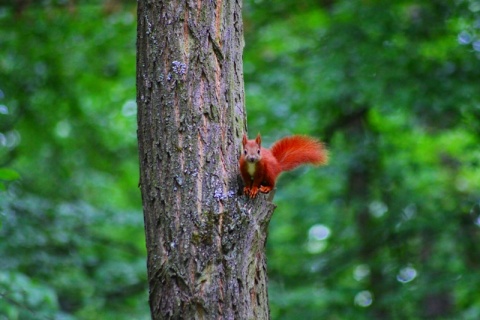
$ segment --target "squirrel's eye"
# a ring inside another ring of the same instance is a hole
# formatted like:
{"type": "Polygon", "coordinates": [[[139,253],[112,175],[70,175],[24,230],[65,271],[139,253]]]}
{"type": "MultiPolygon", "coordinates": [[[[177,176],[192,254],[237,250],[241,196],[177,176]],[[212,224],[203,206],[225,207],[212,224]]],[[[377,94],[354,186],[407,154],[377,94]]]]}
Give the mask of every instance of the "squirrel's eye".
{"type": "Polygon", "coordinates": [[[257,153],[260,155],[260,149],[258,149],[257,153]]]}
{"type": "Polygon", "coordinates": [[[244,154],[247,155],[247,150],[244,150],[244,154]]]}

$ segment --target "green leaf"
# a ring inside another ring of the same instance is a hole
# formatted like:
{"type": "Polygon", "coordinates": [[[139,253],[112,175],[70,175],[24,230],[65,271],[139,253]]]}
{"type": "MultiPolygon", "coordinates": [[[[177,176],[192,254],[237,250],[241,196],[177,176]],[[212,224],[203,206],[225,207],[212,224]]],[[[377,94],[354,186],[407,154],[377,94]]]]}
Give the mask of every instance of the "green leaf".
{"type": "Polygon", "coordinates": [[[0,180],[9,181],[11,181],[19,179],[20,176],[19,173],[14,170],[6,168],[0,168],[0,180]]]}

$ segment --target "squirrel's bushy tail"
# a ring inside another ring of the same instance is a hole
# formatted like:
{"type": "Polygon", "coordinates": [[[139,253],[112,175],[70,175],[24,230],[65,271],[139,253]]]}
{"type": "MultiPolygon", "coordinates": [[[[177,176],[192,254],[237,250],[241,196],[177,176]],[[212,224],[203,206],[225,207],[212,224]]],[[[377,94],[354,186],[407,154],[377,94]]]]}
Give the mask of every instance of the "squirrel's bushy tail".
{"type": "Polygon", "coordinates": [[[315,139],[304,136],[290,136],[282,139],[276,142],[271,148],[271,152],[280,164],[282,171],[286,171],[291,170],[300,165],[309,163],[315,165],[322,165],[328,163],[328,155],[323,143],[315,139]]]}

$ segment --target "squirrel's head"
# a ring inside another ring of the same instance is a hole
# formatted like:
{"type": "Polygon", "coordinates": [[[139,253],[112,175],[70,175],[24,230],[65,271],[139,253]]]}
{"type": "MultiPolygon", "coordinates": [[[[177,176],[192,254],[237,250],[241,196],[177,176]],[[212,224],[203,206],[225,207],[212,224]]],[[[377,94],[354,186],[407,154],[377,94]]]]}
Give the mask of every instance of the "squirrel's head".
{"type": "Polygon", "coordinates": [[[254,163],[260,160],[261,156],[261,138],[260,134],[258,134],[255,140],[248,140],[247,136],[244,133],[242,141],[243,147],[243,155],[245,158],[245,160],[251,163],[254,163]]]}

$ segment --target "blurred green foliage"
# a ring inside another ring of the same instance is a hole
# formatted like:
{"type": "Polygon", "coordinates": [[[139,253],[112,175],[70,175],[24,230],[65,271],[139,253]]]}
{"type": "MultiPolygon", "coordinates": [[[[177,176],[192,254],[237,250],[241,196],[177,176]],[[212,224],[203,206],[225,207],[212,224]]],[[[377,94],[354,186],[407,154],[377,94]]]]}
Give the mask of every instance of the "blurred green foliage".
{"type": "MultiPolygon", "coordinates": [[[[247,106],[250,136],[260,132],[267,146],[282,136],[299,133],[322,137],[331,151],[331,164],[321,169],[303,168],[281,176],[275,198],[278,207],[271,222],[267,250],[272,319],[480,319],[480,254],[476,245],[480,240],[480,101],[478,93],[480,74],[480,4],[477,0],[441,1],[292,1],[244,1],[245,50],[244,61],[247,106]]],[[[0,198],[0,319],[148,319],[146,268],[136,146],[135,61],[135,2],[109,0],[97,5],[81,5],[70,2],[0,6],[0,198]]]]}
{"type": "Polygon", "coordinates": [[[283,176],[277,186],[276,202],[278,206],[271,224],[267,251],[272,319],[480,319],[479,272],[480,256],[474,246],[480,239],[478,204],[480,200],[480,100],[478,95],[480,70],[480,1],[440,1],[267,1],[247,1],[245,13],[246,42],[244,66],[250,135],[262,132],[265,141],[271,142],[284,135],[302,133],[318,136],[325,140],[331,152],[330,166],[319,169],[301,169],[283,176]]]}
{"type": "Polygon", "coordinates": [[[0,239],[0,319],[149,319],[143,222],[138,185],[138,171],[136,143],[135,63],[136,9],[134,3],[124,4],[109,1],[102,5],[44,4],[32,3],[23,8],[12,6],[0,6],[0,105],[4,107],[0,113],[0,182],[5,190],[0,194],[1,220],[0,239]]]}

